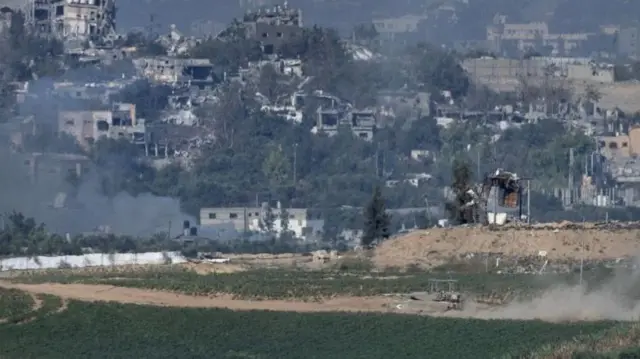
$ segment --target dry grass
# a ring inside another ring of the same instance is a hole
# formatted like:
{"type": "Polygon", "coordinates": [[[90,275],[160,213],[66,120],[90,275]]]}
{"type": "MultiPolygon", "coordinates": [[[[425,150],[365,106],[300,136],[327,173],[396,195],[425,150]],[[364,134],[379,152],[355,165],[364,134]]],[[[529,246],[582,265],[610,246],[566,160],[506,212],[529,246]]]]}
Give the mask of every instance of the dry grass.
{"type": "Polygon", "coordinates": [[[575,352],[604,353],[613,352],[633,347],[638,346],[640,342],[640,323],[634,323],[634,324],[616,327],[603,333],[576,338],[574,340],[550,347],[544,349],[537,354],[532,354],[527,358],[552,359],[572,359],[575,352]]]}
{"type": "Polygon", "coordinates": [[[556,229],[518,229],[495,231],[479,227],[445,229],[437,228],[415,232],[383,243],[377,248],[372,260],[378,268],[395,267],[405,267],[412,264],[428,268],[446,263],[467,253],[502,253],[507,256],[536,256],[541,251],[546,251],[550,260],[579,260],[583,253],[575,250],[584,244],[585,250],[584,255],[589,259],[609,259],[637,255],[640,251],[640,230],[634,229],[613,232],[595,229],[565,229],[560,227],[556,229]]]}

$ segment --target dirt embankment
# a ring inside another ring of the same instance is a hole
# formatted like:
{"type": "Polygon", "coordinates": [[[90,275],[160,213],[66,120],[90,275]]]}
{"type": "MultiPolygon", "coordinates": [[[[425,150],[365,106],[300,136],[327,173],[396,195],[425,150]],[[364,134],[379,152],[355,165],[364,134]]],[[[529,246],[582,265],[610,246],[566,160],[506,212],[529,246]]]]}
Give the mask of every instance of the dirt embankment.
{"type": "Polygon", "coordinates": [[[382,267],[403,267],[413,263],[426,266],[438,265],[467,253],[502,253],[506,256],[536,256],[543,250],[550,260],[577,260],[581,258],[598,260],[640,255],[640,229],[607,230],[599,229],[571,229],[561,228],[553,229],[517,228],[506,230],[493,230],[477,227],[461,228],[447,229],[437,228],[414,232],[383,243],[376,249],[373,259],[376,265],[382,267]]]}

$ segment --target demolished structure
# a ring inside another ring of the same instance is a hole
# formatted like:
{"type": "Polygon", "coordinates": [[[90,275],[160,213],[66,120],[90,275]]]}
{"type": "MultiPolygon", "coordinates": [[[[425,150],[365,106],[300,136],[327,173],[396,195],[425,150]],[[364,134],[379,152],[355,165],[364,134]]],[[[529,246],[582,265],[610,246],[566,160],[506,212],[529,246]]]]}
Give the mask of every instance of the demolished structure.
{"type": "Polygon", "coordinates": [[[115,0],[29,0],[23,10],[26,16],[26,23],[38,33],[44,35],[50,35],[63,40],[76,39],[84,41],[89,40],[95,42],[104,42],[107,38],[115,35],[115,25],[116,11],[115,0]]]}
{"type": "Polygon", "coordinates": [[[479,223],[484,225],[493,224],[503,224],[506,220],[506,213],[498,213],[497,206],[514,209],[517,208],[519,213],[518,218],[521,219],[523,214],[522,211],[523,186],[519,177],[514,173],[498,169],[493,175],[486,175],[483,182],[473,188],[471,187],[462,193],[458,194],[463,204],[459,207],[460,216],[468,222],[479,223]],[[493,208],[489,208],[489,201],[493,202],[493,208]]]}
{"type": "Polygon", "coordinates": [[[273,54],[284,44],[288,42],[293,38],[300,36],[303,30],[302,13],[301,9],[293,9],[289,7],[286,1],[283,6],[276,6],[272,8],[260,9],[257,11],[249,12],[244,16],[242,25],[245,31],[247,38],[254,39],[260,42],[264,53],[267,54],[273,54]]]}

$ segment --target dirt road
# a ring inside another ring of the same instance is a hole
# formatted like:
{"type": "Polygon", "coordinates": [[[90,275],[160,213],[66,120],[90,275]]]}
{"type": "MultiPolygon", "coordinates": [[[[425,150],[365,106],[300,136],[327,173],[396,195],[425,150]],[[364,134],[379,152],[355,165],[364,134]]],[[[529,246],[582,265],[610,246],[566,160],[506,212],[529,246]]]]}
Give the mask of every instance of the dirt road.
{"type": "Polygon", "coordinates": [[[173,307],[224,308],[235,310],[262,310],[308,312],[334,312],[338,311],[355,312],[387,312],[386,305],[390,304],[392,299],[384,297],[338,297],[325,300],[321,302],[311,302],[276,300],[246,300],[234,299],[227,294],[214,297],[194,296],[165,292],[103,285],[71,284],[20,284],[0,281],[0,287],[20,289],[32,293],[42,293],[54,295],[66,299],[71,299],[94,302],[99,301],[111,301],[125,303],[173,307]]]}
{"type": "Polygon", "coordinates": [[[604,295],[600,293],[584,296],[575,290],[567,289],[546,295],[531,302],[513,303],[506,306],[493,306],[471,302],[466,303],[462,311],[444,311],[438,306],[433,306],[426,301],[410,305],[391,296],[365,297],[337,297],[315,302],[277,300],[246,300],[234,299],[228,294],[212,297],[186,295],[174,293],[104,285],[46,283],[42,284],[22,284],[0,281],[0,287],[20,289],[31,294],[43,293],[57,296],[63,298],[63,307],[60,311],[66,310],[66,302],[70,299],[91,302],[113,302],[166,307],[207,308],[224,308],[234,310],[261,310],[295,312],[364,312],[397,313],[446,317],[486,319],[500,319],[539,320],[555,322],[602,320],[606,319],[619,320],[629,320],[640,317],[640,304],[633,309],[617,307],[616,303],[610,298],[604,302],[611,303],[605,307],[602,306],[604,295]],[[564,305],[559,305],[558,297],[566,298],[572,295],[581,300],[570,300],[564,305]],[[580,305],[570,304],[580,302],[580,305]]]}

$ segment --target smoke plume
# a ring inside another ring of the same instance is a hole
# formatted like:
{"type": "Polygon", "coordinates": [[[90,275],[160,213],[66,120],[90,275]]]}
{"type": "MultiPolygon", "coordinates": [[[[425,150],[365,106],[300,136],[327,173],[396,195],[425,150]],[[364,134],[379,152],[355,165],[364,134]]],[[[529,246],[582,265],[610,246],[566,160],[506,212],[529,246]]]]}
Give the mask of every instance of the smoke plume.
{"type": "MultiPolygon", "coordinates": [[[[33,180],[33,174],[29,162],[33,157],[33,152],[41,152],[45,154],[53,152],[66,154],[73,153],[75,147],[56,144],[57,118],[57,111],[61,109],[86,110],[93,109],[93,104],[74,100],[51,96],[54,80],[44,78],[29,83],[30,97],[18,107],[22,118],[32,117],[38,129],[38,134],[32,138],[32,148],[21,153],[11,152],[9,143],[12,133],[18,132],[21,118],[11,120],[0,127],[0,213],[18,211],[45,224],[47,229],[53,232],[74,234],[108,228],[114,233],[135,236],[147,236],[160,232],[167,232],[170,228],[173,235],[181,233],[183,220],[187,219],[195,224],[195,220],[181,211],[179,200],[144,194],[135,197],[123,192],[109,198],[102,194],[99,172],[110,172],[118,168],[98,168],[91,164],[83,165],[83,171],[88,168],[88,174],[83,174],[80,185],[73,186],[66,176],[73,171],[74,165],[60,165],[56,160],[46,159],[39,161],[37,180],[33,180]]],[[[76,83],[82,84],[106,80],[103,78],[96,80],[95,76],[85,70],[71,71],[76,83]]],[[[115,71],[113,80],[121,79],[122,75],[115,71]]]]}

